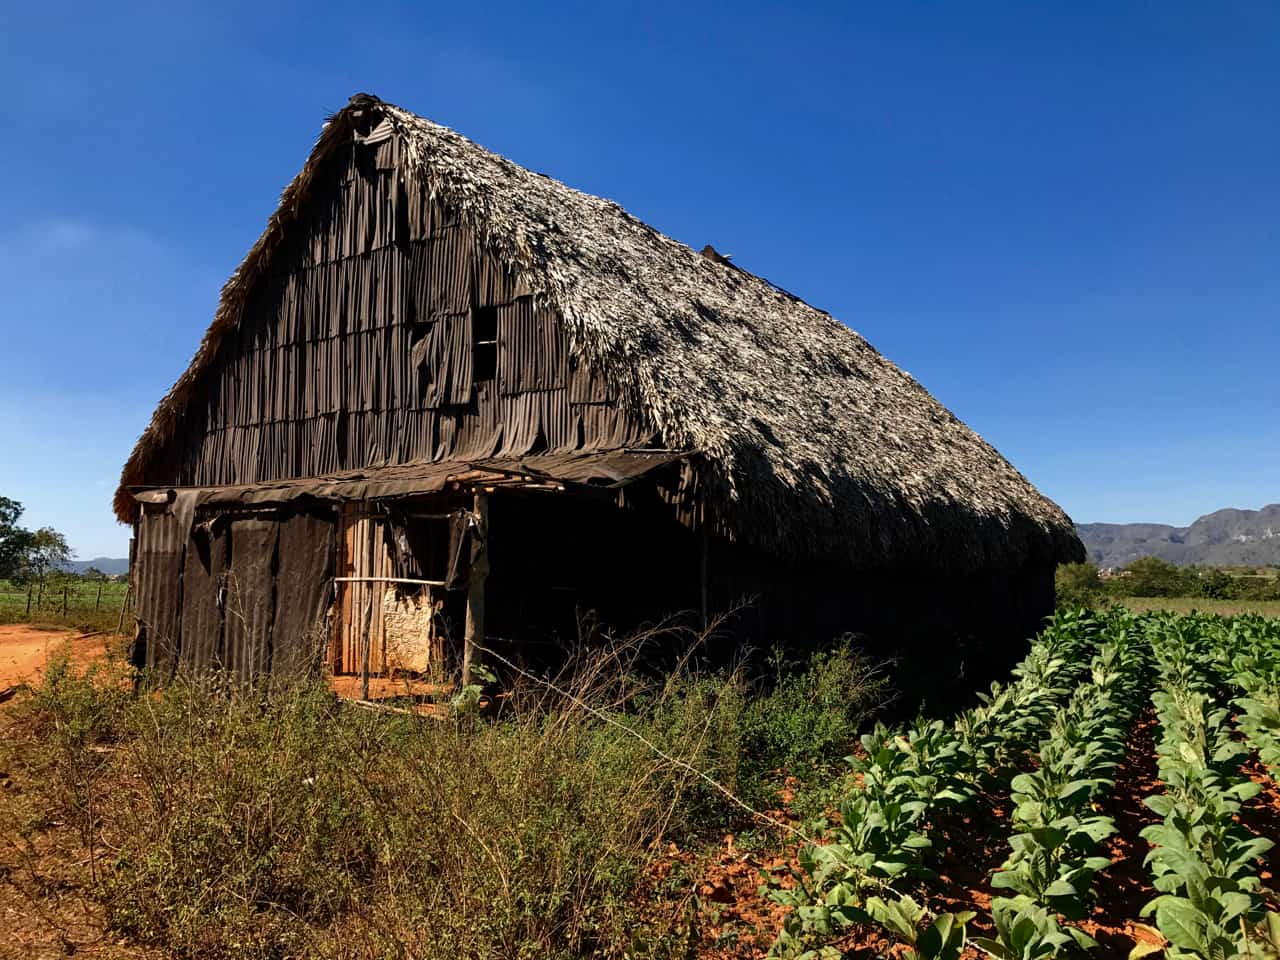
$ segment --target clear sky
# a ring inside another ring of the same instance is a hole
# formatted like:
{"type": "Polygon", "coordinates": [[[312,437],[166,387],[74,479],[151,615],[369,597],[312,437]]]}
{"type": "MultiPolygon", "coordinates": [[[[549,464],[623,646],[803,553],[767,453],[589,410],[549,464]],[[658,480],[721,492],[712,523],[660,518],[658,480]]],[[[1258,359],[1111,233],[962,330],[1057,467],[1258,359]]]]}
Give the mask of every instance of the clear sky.
{"type": "Polygon", "coordinates": [[[282,188],[302,164],[326,115],[363,90],[442,122],[527,166],[617,202],[692,247],[708,244],[846,322],[913,375],[1079,521],[1187,521],[1220,506],[1259,507],[1280,497],[1280,3],[1000,3],[667,4],[656,2],[586,4],[166,3],[5,3],[0,56],[0,492],[27,504],[27,522],[63,528],[81,557],[125,554],[128,533],[108,511],[119,469],[156,403],[188,363],[213,313],[219,288],[261,231],[282,188]]]}

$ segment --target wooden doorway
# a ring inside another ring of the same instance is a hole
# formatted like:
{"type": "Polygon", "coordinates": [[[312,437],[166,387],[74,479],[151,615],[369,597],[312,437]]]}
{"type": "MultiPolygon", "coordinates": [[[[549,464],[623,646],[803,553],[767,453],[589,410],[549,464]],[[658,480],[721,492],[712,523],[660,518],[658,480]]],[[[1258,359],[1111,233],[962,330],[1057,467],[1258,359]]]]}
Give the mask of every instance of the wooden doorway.
{"type": "Polygon", "coordinates": [[[449,537],[448,523],[428,526],[403,517],[397,526],[387,516],[359,503],[342,505],[339,520],[334,629],[330,650],[330,665],[334,675],[388,677],[394,674],[441,677],[446,673],[445,654],[446,628],[442,613],[446,597],[443,579],[426,581],[418,564],[419,555],[444,553],[449,537]]]}
{"type": "Polygon", "coordinates": [[[331,647],[331,666],[334,674],[381,674],[385,669],[385,626],[382,612],[384,596],[394,575],[391,555],[387,545],[383,519],[374,515],[365,504],[349,503],[341,505],[339,521],[335,631],[331,647]]]}

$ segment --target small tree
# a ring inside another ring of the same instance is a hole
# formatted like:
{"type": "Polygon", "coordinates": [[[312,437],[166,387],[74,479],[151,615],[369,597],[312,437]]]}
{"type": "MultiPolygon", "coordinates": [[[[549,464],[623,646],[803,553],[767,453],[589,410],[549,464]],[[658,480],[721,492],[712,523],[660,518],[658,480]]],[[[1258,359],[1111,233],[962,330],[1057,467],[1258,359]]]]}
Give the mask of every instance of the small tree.
{"type": "Polygon", "coordinates": [[[1096,565],[1089,562],[1059,564],[1055,576],[1056,599],[1059,606],[1076,606],[1092,607],[1097,604],[1103,593],[1103,585],[1100,579],[1096,565]]]}
{"type": "Polygon", "coordinates": [[[71,559],[72,552],[64,535],[50,527],[43,527],[33,533],[25,555],[25,567],[28,574],[43,585],[51,572],[55,572],[63,568],[71,559]]]}
{"type": "Polygon", "coordinates": [[[0,495],[0,579],[13,579],[21,576],[25,563],[27,552],[30,548],[33,534],[19,525],[19,521],[23,513],[23,505],[19,502],[0,495]]]}
{"type": "Polygon", "coordinates": [[[1147,556],[1133,561],[1127,567],[1122,589],[1132,597],[1171,597],[1195,595],[1198,590],[1198,579],[1193,573],[1190,577],[1173,564],[1155,557],[1147,556]]]}

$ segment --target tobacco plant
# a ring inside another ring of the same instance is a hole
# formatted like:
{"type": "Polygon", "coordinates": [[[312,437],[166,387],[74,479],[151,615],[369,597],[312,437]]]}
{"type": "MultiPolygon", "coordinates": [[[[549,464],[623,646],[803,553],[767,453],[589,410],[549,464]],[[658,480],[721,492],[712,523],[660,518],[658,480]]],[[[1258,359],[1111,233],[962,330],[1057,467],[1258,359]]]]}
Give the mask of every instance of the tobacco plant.
{"type": "Polygon", "coordinates": [[[997,931],[997,938],[974,938],[973,943],[989,955],[1000,960],[1035,960],[1046,957],[1056,957],[1077,948],[1087,949],[1097,945],[1077,929],[1062,926],[1054,915],[1028,897],[1021,896],[1012,898],[995,898],[992,903],[993,920],[997,931]]]}
{"type": "Polygon", "coordinates": [[[1274,845],[1269,839],[1252,835],[1237,819],[1242,805],[1262,790],[1239,771],[1250,750],[1233,736],[1228,710],[1214,703],[1212,681],[1203,673],[1189,668],[1205,654],[1204,641],[1212,635],[1206,624],[1188,619],[1158,629],[1152,646],[1161,668],[1161,687],[1151,696],[1161,727],[1158,767],[1166,792],[1146,799],[1145,804],[1164,819],[1141,832],[1152,848],[1146,859],[1159,895],[1143,908],[1143,916],[1154,916],[1158,929],[1170,941],[1169,958],[1256,956],[1248,931],[1266,920],[1257,860],[1274,845]]]}
{"type": "Polygon", "coordinates": [[[1013,777],[1011,784],[1013,834],[1010,839],[1011,854],[991,880],[993,888],[1012,890],[1073,920],[1084,916],[1095,874],[1110,865],[1110,859],[1097,853],[1100,843],[1115,832],[1113,819],[1095,812],[1095,803],[1114,786],[1111,775],[1123,754],[1134,711],[1135,692],[1143,672],[1142,650],[1130,632],[1132,620],[1118,620],[1112,641],[1102,646],[1090,666],[1091,681],[1079,687],[1040,745],[1036,770],[1013,777]]]}

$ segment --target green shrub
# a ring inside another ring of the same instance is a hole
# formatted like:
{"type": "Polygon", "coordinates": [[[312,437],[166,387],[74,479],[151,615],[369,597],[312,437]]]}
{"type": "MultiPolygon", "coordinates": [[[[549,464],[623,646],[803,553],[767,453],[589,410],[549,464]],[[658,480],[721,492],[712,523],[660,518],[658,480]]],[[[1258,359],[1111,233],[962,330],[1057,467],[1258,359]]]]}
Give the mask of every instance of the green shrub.
{"type": "Polygon", "coordinates": [[[746,701],[740,725],[741,762],[740,787],[751,803],[772,803],[779,771],[793,775],[803,783],[813,783],[838,766],[850,752],[867,720],[891,699],[886,671],[856,648],[851,638],[844,638],[831,649],[814,653],[806,663],[788,663],[779,649],[771,657],[773,672],[765,690],[746,701]]]}
{"type": "Polygon", "coordinates": [[[1055,571],[1055,580],[1056,602],[1058,607],[1078,607],[1093,608],[1102,601],[1104,594],[1104,585],[1099,577],[1098,567],[1090,562],[1060,564],[1055,571]]]}
{"type": "Polygon", "coordinates": [[[1125,575],[1117,586],[1127,595],[1137,597],[1179,597],[1199,595],[1199,579],[1196,573],[1155,557],[1141,557],[1130,563],[1125,569],[1125,575]]]}
{"type": "Polygon", "coordinates": [[[1280,579],[1273,577],[1245,575],[1233,578],[1225,598],[1252,601],[1267,601],[1280,600],[1280,579]]]}

